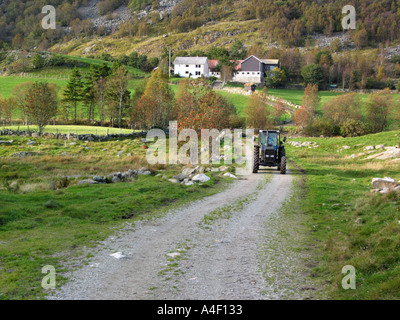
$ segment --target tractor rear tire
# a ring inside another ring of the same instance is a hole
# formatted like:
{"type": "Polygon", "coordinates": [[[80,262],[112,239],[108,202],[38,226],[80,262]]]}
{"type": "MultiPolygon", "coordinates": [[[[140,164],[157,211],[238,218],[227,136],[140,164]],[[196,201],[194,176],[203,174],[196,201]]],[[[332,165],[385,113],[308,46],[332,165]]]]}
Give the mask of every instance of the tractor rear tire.
{"type": "Polygon", "coordinates": [[[259,148],[257,147],[255,147],[254,150],[253,168],[253,172],[254,174],[258,173],[259,169],[259,148]]]}
{"type": "Polygon", "coordinates": [[[281,165],[280,170],[281,174],[286,174],[286,166],[287,160],[285,156],[284,155],[281,159],[281,165]]]}

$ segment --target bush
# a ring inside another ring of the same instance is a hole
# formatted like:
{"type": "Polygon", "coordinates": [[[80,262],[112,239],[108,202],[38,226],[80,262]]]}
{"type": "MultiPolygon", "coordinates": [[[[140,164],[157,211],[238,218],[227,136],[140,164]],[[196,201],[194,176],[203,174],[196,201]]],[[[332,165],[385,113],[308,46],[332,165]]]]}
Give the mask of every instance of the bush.
{"type": "Polygon", "coordinates": [[[349,119],[345,121],[344,122],[340,128],[340,134],[344,137],[354,137],[361,136],[366,134],[366,131],[365,124],[359,120],[349,119]]]}
{"type": "Polygon", "coordinates": [[[317,117],[304,128],[304,132],[306,135],[313,136],[334,136],[338,134],[339,130],[339,128],[335,125],[333,121],[325,117],[317,117]]]}

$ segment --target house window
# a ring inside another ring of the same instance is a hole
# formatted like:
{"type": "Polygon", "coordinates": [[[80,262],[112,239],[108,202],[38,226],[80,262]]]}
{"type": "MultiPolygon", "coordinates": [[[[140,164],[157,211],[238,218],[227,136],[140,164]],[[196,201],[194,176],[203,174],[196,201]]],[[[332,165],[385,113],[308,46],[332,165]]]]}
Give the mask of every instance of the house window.
{"type": "Polygon", "coordinates": [[[187,74],[189,74],[189,71],[184,72],[187,74]]]}
{"type": "Polygon", "coordinates": [[[200,76],[201,74],[201,72],[200,71],[196,71],[196,76],[200,76]]]}
{"type": "Polygon", "coordinates": [[[201,68],[201,65],[196,65],[196,68],[201,68]]]}
{"type": "Polygon", "coordinates": [[[186,68],[189,68],[189,65],[186,65],[186,68]]]}

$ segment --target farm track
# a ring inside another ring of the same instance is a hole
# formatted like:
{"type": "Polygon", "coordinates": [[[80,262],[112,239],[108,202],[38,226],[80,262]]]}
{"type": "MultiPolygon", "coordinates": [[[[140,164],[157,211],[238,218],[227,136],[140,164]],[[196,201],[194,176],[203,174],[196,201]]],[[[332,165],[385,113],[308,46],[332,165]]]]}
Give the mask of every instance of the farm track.
{"type": "Polygon", "coordinates": [[[272,299],[307,299],[312,298],[317,289],[310,279],[309,272],[304,266],[305,254],[297,250],[304,236],[300,228],[303,217],[298,214],[288,218],[282,212],[281,207],[292,194],[294,177],[290,171],[285,175],[280,175],[277,171],[263,170],[257,175],[252,175],[237,181],[228,189],[223,192],[195,202],[184,208],[177,209],[156,220],[129,225],[118,235],[107,239],[94,255],[89,264],[68,275],[70,281],[52,295],[49,299],[109,300],[122,299],[148,300],[185,299],[205,300],[224,299],[247,299],[251,300],[272,299]],[[109,255],[118,251],[127,256],[119,261],[109,255]]]}

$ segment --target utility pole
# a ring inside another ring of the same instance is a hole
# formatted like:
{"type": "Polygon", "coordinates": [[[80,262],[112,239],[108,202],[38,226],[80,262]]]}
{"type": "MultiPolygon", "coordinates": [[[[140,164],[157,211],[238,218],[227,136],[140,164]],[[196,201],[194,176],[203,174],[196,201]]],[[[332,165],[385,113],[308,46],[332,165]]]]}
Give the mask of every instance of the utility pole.
{"type": "Polygon", "coordinates": [[[171,78],[171,48],[169,48],[169,78],[171,78]]]}

